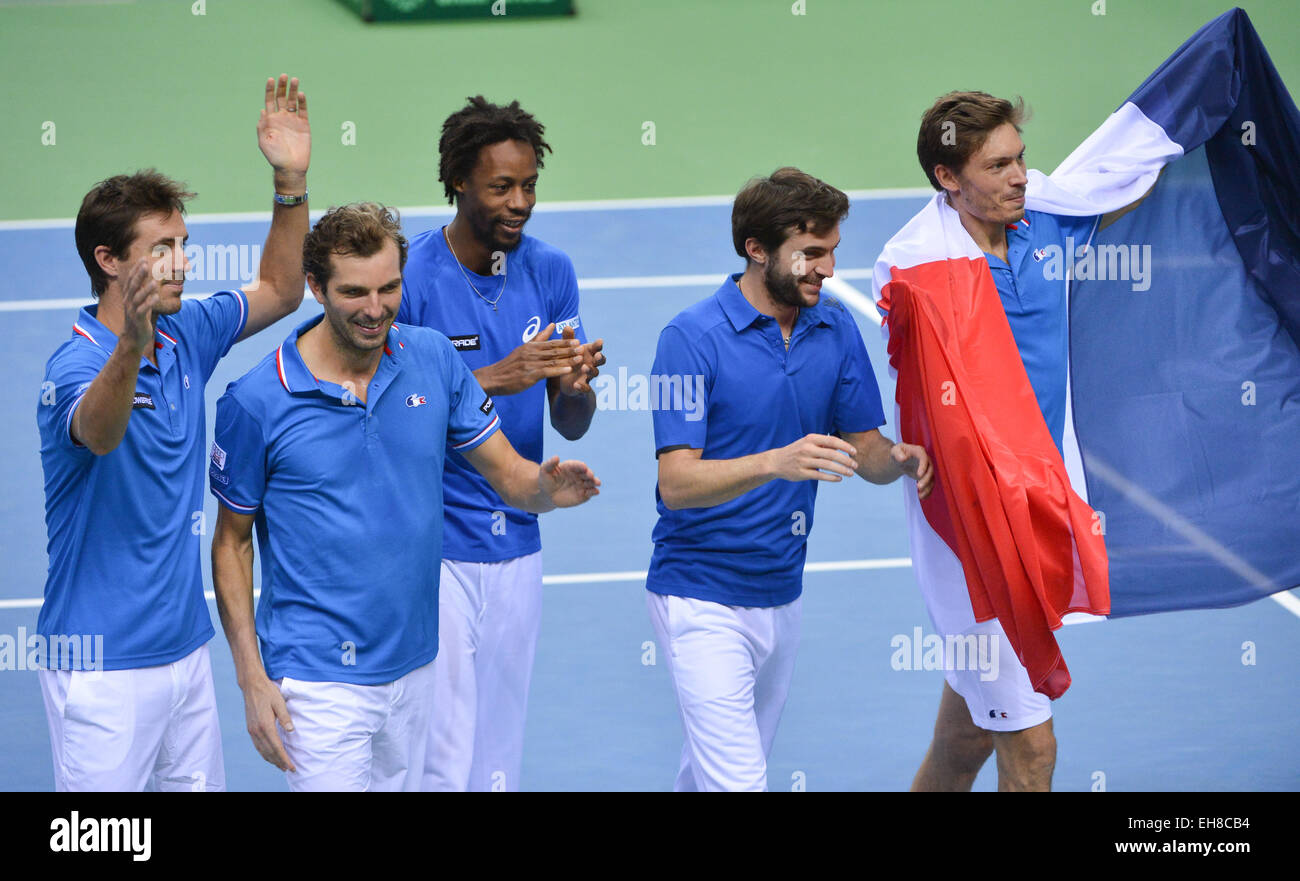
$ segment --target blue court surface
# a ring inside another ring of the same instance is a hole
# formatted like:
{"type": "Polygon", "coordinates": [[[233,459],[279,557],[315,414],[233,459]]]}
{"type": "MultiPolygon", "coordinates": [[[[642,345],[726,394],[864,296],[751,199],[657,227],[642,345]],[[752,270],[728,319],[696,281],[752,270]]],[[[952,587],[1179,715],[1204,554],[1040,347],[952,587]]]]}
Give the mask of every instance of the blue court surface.
{"type": "MultiPolygon", "coordinates": [[[[548,429],[547,451],[587,461],[604,483],[601,495],[585,507],[543,515],[546,602],[531,695],[522,787],[531,790],[663,790],[672,787],[682,736],[667,670],[655,655],[643,584],[655,516],[655,464],[650,412],[618,408],[618,385],[649,372],[659,331],[678,311],[713,292],[725,275],[741,267],[730,245],[729,198],[539,205],[526,231],[567,251],[578,268],[586,333],[604,338],[612,408],[602,408],[585,438],[569,444],[548,429]]],[[[1173,613],[1067,626],[1058,635],[1075,683],[1055,707],[1059,754],[1054,783],[1059,790],[1294,790],[1300,788],[1300,682],[1300,598],[1289,592],[1235,609],[1173,613]]],[[[821,485],[805,575],[803,640],[788,703],[769,763],[772,790],[906,790],[927,747],[942,685],[942,671],[893,669],[894,637],[933,632],[910,570],[901,496],[905,482],[879,488],[856,479],[821,485]]],[[[0,224],[0,307],[7,325],[0,403],[11,427],[0,440],[0,559],[0,636],[34,631],[46,567],[42,482],[35,415],[45,360],[66,337],[89,285],[73,244],[71,223],[0,224]]],[[[911,191],[856,194],[837,255],[837,277],[857,290],[839,293],[856,313],[890,414],[893,388],[878,327],[869,317],[870,269],[884,241],[918,209],[925,194],[911,191]]],[[[0,790],[52,789],[51,755],[36,672],[0,671],[0,790]]],[[[217,637],[210,643],[222,718],[228,783],[232,790],[286,790],[283,775],[257,755],[246,733],[242,700],[213,606],[217,637]]],[[[320,307],[308,296],[300,312],[232,350],[208,386],[209,418],[220,392],[320,307]]],[[[261,245],[268,217],[192,217],[189,223],[191,245],[261,245]]],[[[187,292],[202,293],[239,285],[242,266],[213,272],[223,255],[206,252],[203,276],[187,284],[187,292]]],[[[449,210],[410,210],[403,214],[408,234],[447,222],[449,210]]],[[[992,761],[975,784],[978,790],[997,787],[992,761]]],[[[383,554],[384,547],[357,547],[358,557],[383,554]]]]}

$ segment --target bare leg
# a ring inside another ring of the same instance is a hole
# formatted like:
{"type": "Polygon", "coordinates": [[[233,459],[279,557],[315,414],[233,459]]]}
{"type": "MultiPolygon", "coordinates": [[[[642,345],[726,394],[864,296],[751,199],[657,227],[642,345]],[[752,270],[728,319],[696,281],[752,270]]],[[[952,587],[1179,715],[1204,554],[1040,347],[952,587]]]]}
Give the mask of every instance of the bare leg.
{"type": "Polygon", "coordinates": [[[965,701],[945,682],[932,742],[912,783],[911,791],[965,792],[970,790],[979,771],[994,749],[994,741],[990,732],[980,728],[973,723],[965,701]]]}
{"type": "Polygon", "coordinates": [[[997,764],[999,776],[999,791],[1050,791],[1056,755],[1056,744],[1052,720],[1048,720],[1031,728],[1013,732],[994,732],[993,737],[997,755],[997,764]]]}

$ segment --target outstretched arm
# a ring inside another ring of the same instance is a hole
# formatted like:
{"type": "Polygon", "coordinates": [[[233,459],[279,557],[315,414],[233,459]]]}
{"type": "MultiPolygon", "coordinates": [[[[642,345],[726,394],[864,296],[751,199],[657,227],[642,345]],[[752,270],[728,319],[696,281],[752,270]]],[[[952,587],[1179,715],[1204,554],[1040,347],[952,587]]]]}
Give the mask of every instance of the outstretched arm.
{"type": "MultiPolygon", "coordinates": [[[[258,279],[243,289],[249,301],[249,314],[241,339],[247,338],[296,310],[303,299],[305,278],[302,268],[302,246],[309,227],[308,207],[305,200],[292,206],[276,203],[273,208],[271,227],[266,238],[260,263],[258,279]]],[[[257,127],[259,148],[272,167],[275,194],[288,197],[306,196],[306,175],[310,158],[310,134],[306,96],[298,91],[298,79],[282,74],[279,79],[269,78],[265,86],[264,105],[257,127]]]]}
{"type": "Polygon", "coordinates": [[[600,482],[583,462],[572,460],[561,462],[557,456],[540,465],[519,456],[502,431],[497,431],[481,444],[463,455],[478,472],[483,475],[507,504],[516,508],[534,513],[542,513],[558,507],[570,507],[584,503],[599,492],[600,482]]]}

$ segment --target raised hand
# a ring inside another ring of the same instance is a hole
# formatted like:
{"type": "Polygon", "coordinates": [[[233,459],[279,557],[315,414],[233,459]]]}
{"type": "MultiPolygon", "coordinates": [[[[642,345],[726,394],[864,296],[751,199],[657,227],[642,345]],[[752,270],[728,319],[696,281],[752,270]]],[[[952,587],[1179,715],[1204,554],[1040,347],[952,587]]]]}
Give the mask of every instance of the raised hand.
{"type": "Polygon", "coordinates": [[[925,499],[933,490],[934,471],[927,452],[923,446],[899,442],[892,446],[891,455],[904,472],[916,480],[918,498],[925,499]]]}
{"type": "Polygon", "coordinates": [[[531,340],[516,348],[502,361],[474,371],[482,387],[491,395],[512,395],[528,389],[539,381],[576,372],[580,377],[585,357],[581,351],[581,344],[573,337],[550,339],[555,327],[551,322],[531,340]]]}
{"type": "Polygon", "coordinates": [[[130,268],[124,280],[122,297],[123,311],[123,329],[119,339],[129,345],[142,356],[146,356],[154,344],[155,326],[155,316],[160,300],[159,282],[151,268],[150,258],[144,257],[130,268]]]}
{"type": "Polygon", "coordinates": [[[291,175],[305,175],[309,165],[311,140],[306,96],[299,91],[299,82],[297,78],[290,79],[287,74],[281,74],[280,79],[268,78],[265,88],[264,105],[257,127],[259,148],[276,172],[291,175]]]}
{"type": "Polygon", "coordinates": [[[838,482],[855,473],[857,450],[842,439],[827,435],[809,434],[788,446],[768,451],[771,458],[771,469],[775,477],[793,481],[813,479],[834,482],[838,482]]]}
{"type": "Polygon", "coordinates": [[[599,493],[600,482],[586,464],[575,460],[560,461],[558,456],[554,456],[540,465],[538,476],[538,488],[557,507],[572,507],[583,503],[599,493]]]}

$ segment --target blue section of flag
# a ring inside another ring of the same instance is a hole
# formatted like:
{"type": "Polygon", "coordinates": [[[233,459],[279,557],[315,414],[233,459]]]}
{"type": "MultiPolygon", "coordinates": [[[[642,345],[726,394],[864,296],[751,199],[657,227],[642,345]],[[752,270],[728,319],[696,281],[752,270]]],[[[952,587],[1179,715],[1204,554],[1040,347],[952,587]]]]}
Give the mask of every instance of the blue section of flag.
{"type": "Polygon", "coordinates": [[[1096,265],[1123,266],[1120,247],[1129,259],[1130,278],[1076,279],[1071,291],[1072,402],[1091,504],[1105,519],[1113,615],[1235,605],[1300,583],[1300,279],[1300,115],[1244,12],[1234,9],[1199,30],[1135,92],[1131,100],[1187,152],[1169,166],[1145,203],[1095,238],[1096,265]],[[1131,270],[1146,253],[1149,289],[1131,270]]]}

